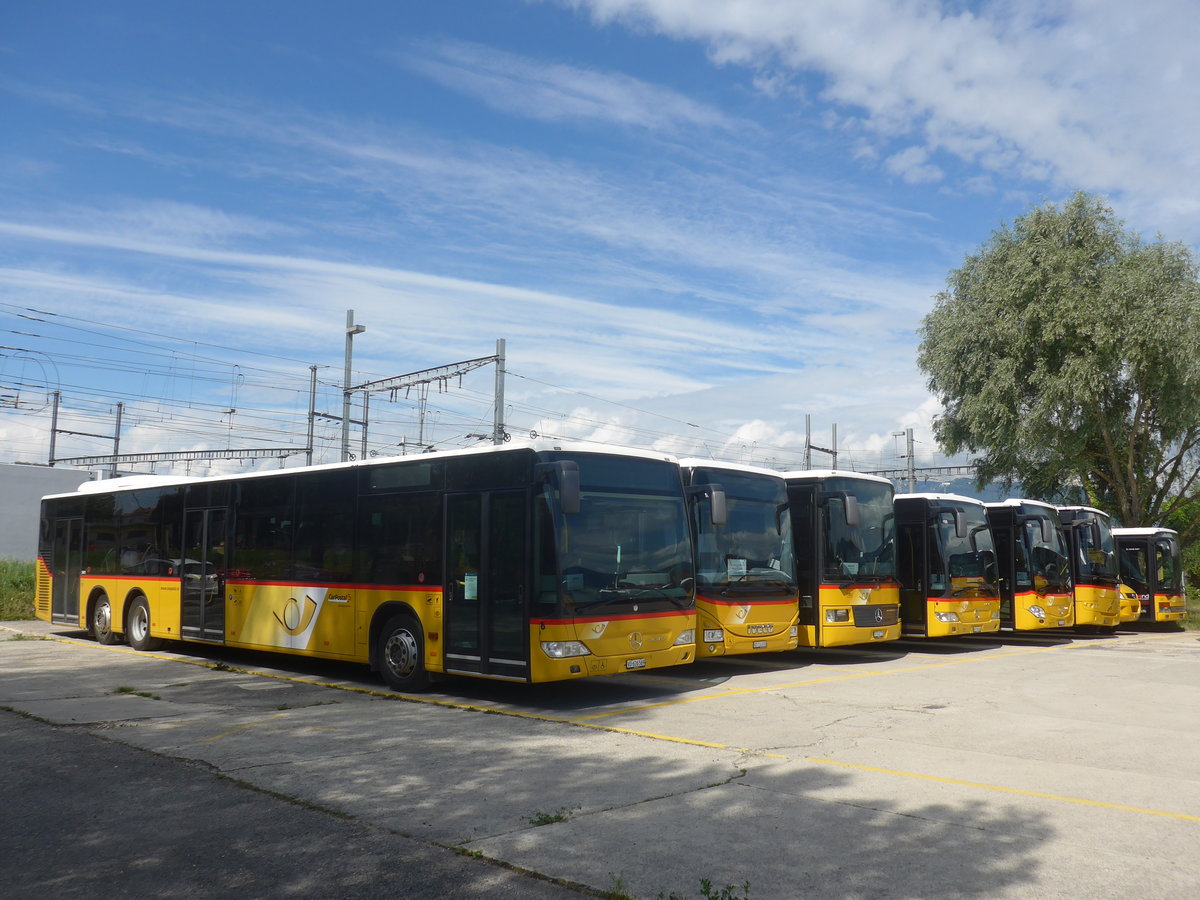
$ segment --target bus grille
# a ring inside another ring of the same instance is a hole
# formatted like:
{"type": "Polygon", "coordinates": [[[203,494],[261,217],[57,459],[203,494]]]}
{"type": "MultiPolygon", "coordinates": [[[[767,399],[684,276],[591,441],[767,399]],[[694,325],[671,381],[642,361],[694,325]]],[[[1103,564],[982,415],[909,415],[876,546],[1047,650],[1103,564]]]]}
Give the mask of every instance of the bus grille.
{"type": "Polygon", "coordinates": [[[895,625],[899,619],[899,606],[894,604],[879,604],[875,605],[852,606],[854,625],[858,627],[881,627],[895,625]]]}
{"type": "Polygon", "coordinates": [[[38,563],[36,567],[35,602],[37,612],[48,615],[51,607],[51,599],[52,581],[49,572],[44,564],[38,563]]]}

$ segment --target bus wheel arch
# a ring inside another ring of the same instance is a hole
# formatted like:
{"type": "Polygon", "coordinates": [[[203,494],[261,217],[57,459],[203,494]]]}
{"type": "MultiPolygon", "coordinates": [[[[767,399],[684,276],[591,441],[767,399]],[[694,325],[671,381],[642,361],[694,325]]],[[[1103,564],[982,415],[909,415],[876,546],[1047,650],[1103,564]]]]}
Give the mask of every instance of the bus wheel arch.
{"type": "Polygon", "coordinates": [[[418,618],[410,611],[396,611],[385,620],[377,635],[376,642],[375,663],[385,682],[391,689],[399,691],[421,691],[428,687],[431,680],[424,661],[424,633],[418,618]]]}
{"type": "Polygon", "coordinates": [[[111,645],[117,643],[119,637],[114,629],[114,620],[111,602],[106,592],[102,590],[96,590],[89,599],[88,608],[88,631],[97,642],[103,645],[111,645]]]}
{"type": "Polygon", "coordinates": [[[137,592],[130,595],[126,602],[125,625],[125,634],[130,647],[136,650],[145,651],[158,649],[162,644],[161,639],[151,637],[150,629],[151,625],[149,602],[144,594],[137,592]]]}

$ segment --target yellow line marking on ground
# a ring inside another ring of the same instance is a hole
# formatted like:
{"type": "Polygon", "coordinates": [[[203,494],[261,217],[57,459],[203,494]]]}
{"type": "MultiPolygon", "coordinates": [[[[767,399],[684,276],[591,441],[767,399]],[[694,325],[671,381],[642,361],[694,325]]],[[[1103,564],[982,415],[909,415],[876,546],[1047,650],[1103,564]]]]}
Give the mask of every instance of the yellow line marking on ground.
{"type": "Polygon", "coordinates": [[[1047,799],[1072,804],[1097,807],[1185,821],[1200,822],[1200,816],[1130,806],[1037,791],[963,780],[853,763],[823,758],[805,757],[806,761],[814,763],[902,777],[911,778],[1004,793],[1047,799]]]}
{"type": "MultiPolygon", "coordinates": [[[[589,716],[569,718],[360,687],[298,676],[288,676],[176,656],[135,651],[130,648],[107,646],[104,650],[121,650],[142,657],[182,662],[212,669],[332,688],[389,699],[482,713],[488,713],[592,729],[674,743],[755,755],[768,759],[788,760],[793,758],[785,754],[763,753],[747,748],[595,723],[587,720],[601,716],[653,708],[704,699],[719,699],[727,697],[844,680],[876,674],[892,674],[948,666],[966,662],[1026,655],[1057,649],[1064,644],[1014,652],[976,657],[877,672],[858,673],[761,688],[724,691],[716,695],[640,706],[589,716]]],[[[910,772],[816,757],[800,757],[811,763],[942,783],[1002,793],[1041,798],[1065,803],[1103,808],[1183,821],[1200,822],[1200,816],[1130,806],[1023,789],[910,772]]],[[[261,724],[261,722],[243,725],[204,740],[212,741],[261,724]]],[[[50,635],[51,640],[96,646],[90,641],[50,635]]],[[[286,713],[279,713],[263,721],[282,717],[286,713]]],[[[1064,646],[1087,646],[1074,643],[1064,646]]]]}
{"type": "Polygon", "coordinates": [[[243,724],[216,735],[211,736],[202,740],[202,743],[212,742],[231,735],[257,727],[267,722],[283,717],[286,714],[281,712],[257,722],[243,724]]]}
{"type": "Polygon", "coordinates": [[[1006,653],[992,654],[980,657],[972,657],[906,667],[876,670],[846,674],[762,687],[728,689],[695,697],[688,697],[610,710],[573,717],[568,721],[582,723],[588,720],[679,705],[753,694],[757,694],[868,677],[899,674],[989,660],[1000,659],[1046,652],[1055,647],[1040,647],[1006,653]]]}

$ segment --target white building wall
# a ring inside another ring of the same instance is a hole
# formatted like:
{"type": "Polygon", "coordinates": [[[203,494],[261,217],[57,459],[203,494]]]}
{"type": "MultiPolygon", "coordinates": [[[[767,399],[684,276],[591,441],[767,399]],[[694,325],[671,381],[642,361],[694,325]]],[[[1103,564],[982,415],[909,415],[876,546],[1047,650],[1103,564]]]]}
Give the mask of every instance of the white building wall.
{"type": "Polygon", "coordinates": [[[37,556],[37,544],[41,498],[46,495],[74,491],[83,483],[92,479],[93,473],[84,470],[28,465],[0,464],[0,559],[12,559],[20,561],[33,561],[37,556]]]}

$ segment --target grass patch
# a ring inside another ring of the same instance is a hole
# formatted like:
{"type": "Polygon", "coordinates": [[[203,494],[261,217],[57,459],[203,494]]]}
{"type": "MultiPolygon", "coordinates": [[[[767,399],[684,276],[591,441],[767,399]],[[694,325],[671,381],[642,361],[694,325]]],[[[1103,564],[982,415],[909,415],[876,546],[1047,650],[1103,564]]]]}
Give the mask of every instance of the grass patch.
{"type": "Polygon", "coordinates": [[[1200,631],[1200,585],[1194,586],[1189,585],[1186,595],[1186,605],[1187,613],[1186,617],[1181,624],[1186,629],[1192,631],[1200,631]]]}
{"type": "Polygon", "coordinates": [[[542,826],[567,821],[573,811],[582,808],[578,806],[571,808],[564,807],[555,812],[538,812],[533,815],[526,818],[529,823],[534,826],[542,826]]]}
{"type": "Polygon", "coordinates": [[[140,691],[128,686],[120,686],[116,688],[115,693],[126,694],[130,694],[156,700],[162,700],[161,696],[145,691],[140,691]]]}
{"type": "Polygon", "coordinates": [[[34,619],[35,569],[33,562],[20,562],[4,558],[0,563],[0,621],[28,620],[34,619]]]}

